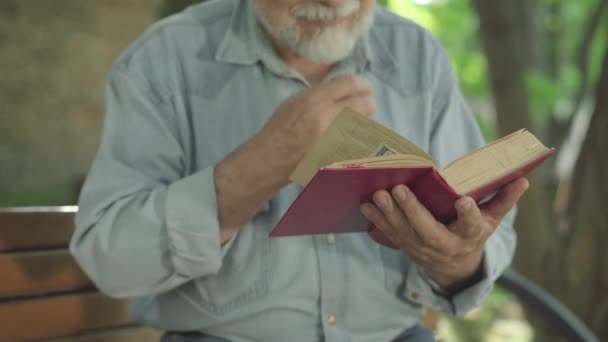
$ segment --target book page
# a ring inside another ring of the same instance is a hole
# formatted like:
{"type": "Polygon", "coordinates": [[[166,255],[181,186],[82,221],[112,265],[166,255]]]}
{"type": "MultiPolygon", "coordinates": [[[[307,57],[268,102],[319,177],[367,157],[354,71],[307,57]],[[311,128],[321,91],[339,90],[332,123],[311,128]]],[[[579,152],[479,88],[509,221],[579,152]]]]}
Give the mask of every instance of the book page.
{"type": "Polygon", "coordinates": [[[335,168],[346,167],[354,165],[359,165],[363,167],[374,167],[397,166],[435,166],[432,162],[425,158],[410,154],[392,154],[380,156],[365,158],[340,161],[330,164],[327,167],[335,168]]]}
{"type": "Polygon", "coordinates": [[[452,186],[455,191],[462,194],[467,193],[475,189],[503,176],[524,165],[543,154],[548,150],[534,135],[525,130],[520,130],[466,155],[450,163],[441,173],[442,177],[452,186]]]}
{"type": "Polygon", "coordinates": [[[373,120],[361,114],[345,109],[334,121],[313,147],[307,153],[290,177],[290,180],[303,186],[307,184],[319,169],[335,162],[347,160],[395,154],[412,154],[433,162],[431,157],[419,147],[410,141],[373,120]]]}

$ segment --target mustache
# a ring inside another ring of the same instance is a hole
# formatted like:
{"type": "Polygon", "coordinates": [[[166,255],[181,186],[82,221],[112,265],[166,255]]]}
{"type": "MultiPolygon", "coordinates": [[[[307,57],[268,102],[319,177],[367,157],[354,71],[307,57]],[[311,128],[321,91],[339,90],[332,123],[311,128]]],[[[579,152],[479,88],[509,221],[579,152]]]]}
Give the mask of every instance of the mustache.
{"type": "Polygon", "coordinates": [[[345,3],[337,7],[328,6],[324,4],[320,3],[312,5],[303,5],[294,7],[290,10],[290,14],[297,19],[314,20],[333,20],[349,16],[359,11],[360,7],[360,0],[350,0],[345,3]]]}

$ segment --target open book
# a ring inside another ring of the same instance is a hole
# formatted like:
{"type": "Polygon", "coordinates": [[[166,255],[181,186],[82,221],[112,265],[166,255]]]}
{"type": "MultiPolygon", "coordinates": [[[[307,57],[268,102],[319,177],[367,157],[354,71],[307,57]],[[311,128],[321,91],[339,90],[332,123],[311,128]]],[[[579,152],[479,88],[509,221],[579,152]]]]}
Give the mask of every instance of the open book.
{"type": "Polygon", "coordinates": [[[299,164],[290,177],[292,181],[303,186],[303,190],[281,219],[270,235],[280,236],[369,231],[370,224],[359,211],[360,203],[371,202],[371,195],[379,189],[390,189],[399,184],[406,184],[438,220],[446,222],[454,218],[456,213],[452,203],[464,195],[472,196],[478,203],[508,183],[532,170],[556,151],[544,146],[534,135],[523,129],[499,139],[452,162],[440,171],[431,156],[410,141],[373,120],[355,112],[346,110],[341,113],[299,164]]]}

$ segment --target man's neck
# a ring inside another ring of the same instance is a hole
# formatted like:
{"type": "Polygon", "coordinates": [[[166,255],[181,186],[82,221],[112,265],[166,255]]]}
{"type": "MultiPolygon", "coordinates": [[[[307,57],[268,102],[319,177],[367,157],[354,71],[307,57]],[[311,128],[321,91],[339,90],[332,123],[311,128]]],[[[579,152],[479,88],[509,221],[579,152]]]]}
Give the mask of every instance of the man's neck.
{"type": "Polygon", "coordinates": [[[332,64],[321,64],[307,59],[297,54],[288,46],[275,38],[267,32],[265,32],[276,51],[277,55],[282,59],[284,63],[292,68],[302,75],[306,80],[312,84],[320,83],[330,71],[333,66],[332,64]]]}

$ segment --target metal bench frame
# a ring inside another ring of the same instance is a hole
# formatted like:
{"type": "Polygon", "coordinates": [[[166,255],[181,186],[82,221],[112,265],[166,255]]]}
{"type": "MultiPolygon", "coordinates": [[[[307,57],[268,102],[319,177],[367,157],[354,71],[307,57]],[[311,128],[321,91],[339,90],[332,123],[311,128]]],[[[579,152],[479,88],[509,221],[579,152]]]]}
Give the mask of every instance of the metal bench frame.
{"type": "Polygon", "coordinates": [[[522,304],[527,307],[542,314],[543,317],[560,331],[562,336],[566,337],[570,341],[580,341],[591,342],[599,340],[587,326],[565,306],[549,293],[520,274],[512,270],[508,270],[497,280],[496,285],[501,287],[516,295],[522,304]]]}

